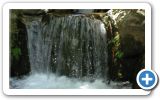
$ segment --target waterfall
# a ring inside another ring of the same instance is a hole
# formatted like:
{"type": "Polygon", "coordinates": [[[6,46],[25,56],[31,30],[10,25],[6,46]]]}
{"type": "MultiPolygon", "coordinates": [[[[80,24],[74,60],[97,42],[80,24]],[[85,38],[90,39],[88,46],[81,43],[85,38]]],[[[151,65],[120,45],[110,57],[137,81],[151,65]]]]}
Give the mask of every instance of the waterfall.
{"type": "Polygon", "coordinates": [[[28,40],[29,56],[30,60],[31,68],[32,73],[37,72],[44,72],[49,71],[49,67],[51,50],[52,43],[51,38],[52,40],[51,35],[53,34],[47,33],[43,33],[45,30],[45,28],[42,29],[42,24],[38,21],[34,21],[30,23],[31,24],[27,26],[28,34],[28,40]],[[46,38],[44,35],[44,34],[48,35],[46,38]]]}
{"type": "Polygon", "coordinates": [[[52,72],[58,75],[62,75],[79,78],[85,77],[86,78],[107,78],[107,69],[108,71],[107,64],[107,57],[108,57],[107,53],[107,49],[106,38],[107,36],[104,24],[99,20],[89,18],[83,15],[73,16],[75,15],[61,16],[59,17],[51,15],[47,15],[42,17],[44,18],[33,20],[27,23],[28,39],[28,46],[31,69],[32,73],[50,73],[52,72]]]}

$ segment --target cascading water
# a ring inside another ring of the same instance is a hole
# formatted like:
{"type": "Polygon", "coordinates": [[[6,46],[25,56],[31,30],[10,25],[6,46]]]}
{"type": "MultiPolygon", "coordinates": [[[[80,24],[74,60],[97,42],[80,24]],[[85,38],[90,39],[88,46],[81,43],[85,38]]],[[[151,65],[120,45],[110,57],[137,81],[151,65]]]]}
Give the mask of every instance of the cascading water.
{"type": "Polygon", "coordinates": [[[107,64],[108,64],[107,44],[106,41],[107,35],[104,24],[100,20],[94,19],[89,18],[84,15],[77,15],[59,16],[59,17],[52,15],[48,14],[40,18],[27,22],[26,23],[28,35],[28,46],[29,56],[31,68],[31,74],[23,79],[14,81],[14,79],[10,82],[14,83],[11,88],[69,88],[117,88],[113,82],[110,86],[106,84],[108,68],[107,64]],[[45,86],[44,83],[48,83],[45,86]],[[66,83],[64,86],[64,82],[66,83]]]}
{"type": "Polygon", "coordinates": [[[85,16],[80,15],[78,16],[73,16],[59,17],[51,16],[47,17],[49,21],[37,20],[33,21],[29,23],[28,23],[27,27],[28,33],[29,59],[30,58],[31,69],[33,73],[40,72],[44,72],[48,73],[48,71],[52,71],[59,75],[68,75],[68,76],[81,78],[82,77],[97,77],[102,78],[102,76],[107,76],[107,52],[106,37],[106,33],[104,25],[101,21],[93,19],[91,19],[85,16]]]}

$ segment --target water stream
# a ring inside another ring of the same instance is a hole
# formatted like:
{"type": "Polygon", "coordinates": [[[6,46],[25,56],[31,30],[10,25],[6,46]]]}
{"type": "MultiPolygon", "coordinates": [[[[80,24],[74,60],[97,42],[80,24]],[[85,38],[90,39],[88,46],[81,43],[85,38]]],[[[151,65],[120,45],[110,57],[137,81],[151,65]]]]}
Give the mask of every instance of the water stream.
{"type": "Polygon", "coordinates": [[[28,46],[29,56],[31,68],[31,72],[29,76],[25,76],[21,79],[11,78],[10,83],[11,81],[11,88],[69,88],[121,88],[121,85],[127,85],[122,87],[125,88],[130,88],[130,83],[119,83],[113,82],[109,85],[107,84],[108,78],[108,61],[107,40],[106,42],[107,35],[106,31],[105,26],[100,20],[94,19],[89,18],[83,15],[75,15],[61,16],[59,17],[51,15],[46,15],[45,17],[26,22],[27,31],[28,35],[28,46]]]}

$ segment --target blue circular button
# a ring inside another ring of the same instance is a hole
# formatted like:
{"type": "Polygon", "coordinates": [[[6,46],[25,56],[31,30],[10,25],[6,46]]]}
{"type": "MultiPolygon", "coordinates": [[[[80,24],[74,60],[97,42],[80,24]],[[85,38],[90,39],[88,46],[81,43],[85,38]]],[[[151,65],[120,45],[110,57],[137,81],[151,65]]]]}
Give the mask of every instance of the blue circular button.
{"type": "Polygon", "coordinates": [[[138,84],[141,88],[145,90],[149,90],[155,87],[156,85],[158,80],[157,75],[154,71],[150,70],[149,70],[143,69],[145,70],[141,70],[137,75],[137,78],[136,79],[138,84]]]}

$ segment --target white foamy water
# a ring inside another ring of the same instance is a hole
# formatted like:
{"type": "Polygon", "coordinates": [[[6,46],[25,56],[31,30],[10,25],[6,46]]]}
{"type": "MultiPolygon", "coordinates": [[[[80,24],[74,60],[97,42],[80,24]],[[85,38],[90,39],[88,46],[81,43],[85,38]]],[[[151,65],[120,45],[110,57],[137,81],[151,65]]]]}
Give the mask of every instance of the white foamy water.
{"type": "Polygon", "coordinates": [[[128,89],[131,88],[131,84],[128,82],[111,82],[110,85],[109,85],[105,83],[100,79],[96,79],[96,80],[92,82],[86,81],[82,81],[77,79],[69,78],[65,76],[63,76],[59,77],[53,74],[48,75],[46,74],[31,74],[33,75],[26,76],[21,79],[11,78],[10,81],[10,88],[21,89],[105,89],[120,88],[124,88],[128,89]]]}

